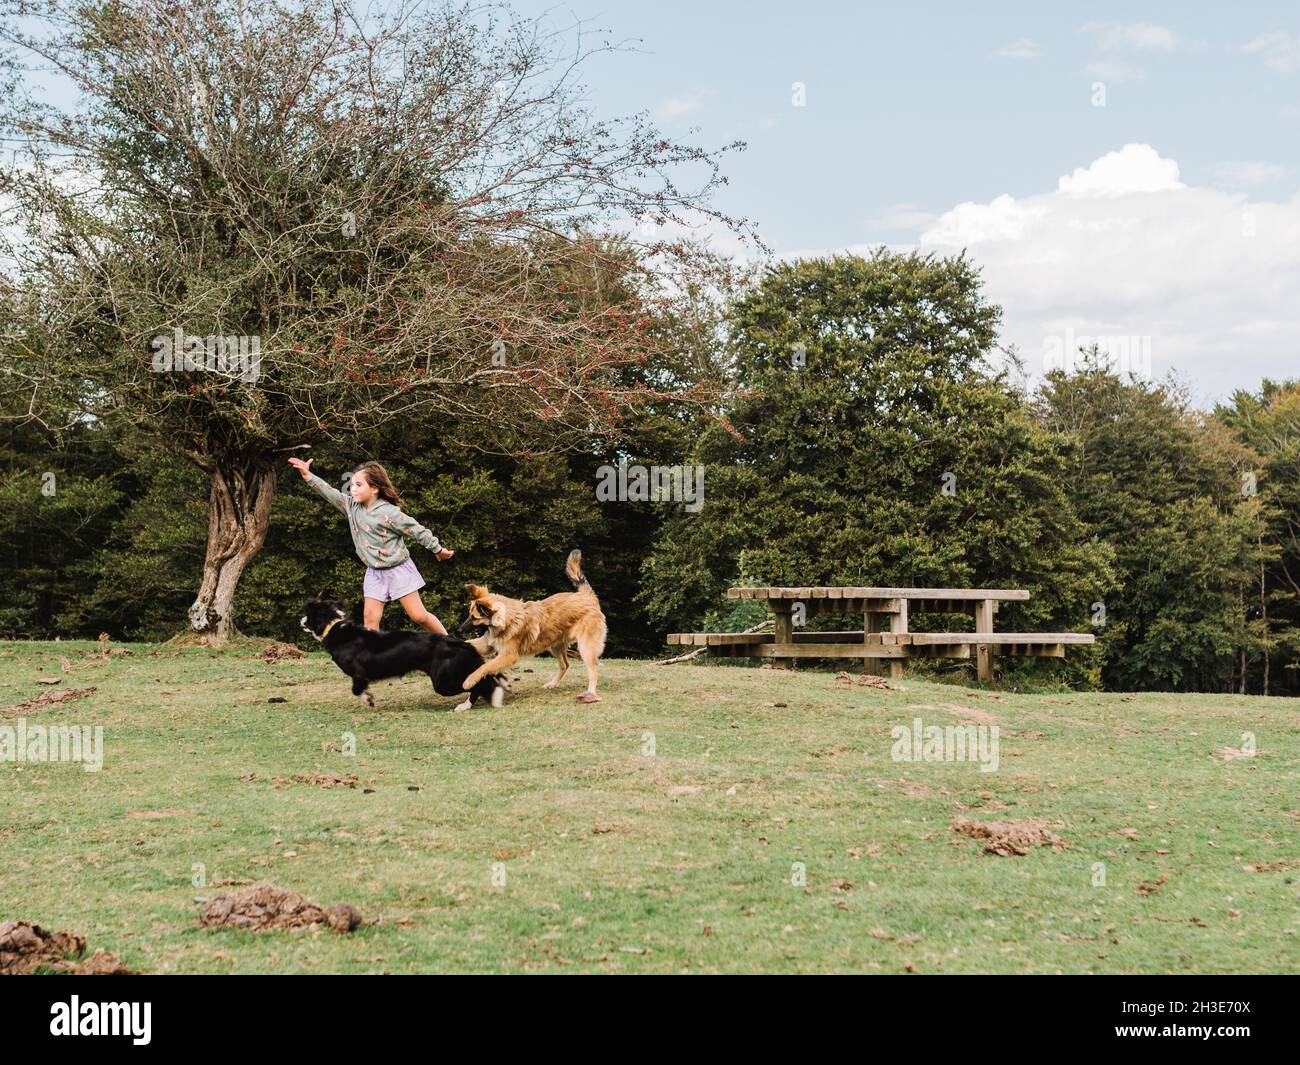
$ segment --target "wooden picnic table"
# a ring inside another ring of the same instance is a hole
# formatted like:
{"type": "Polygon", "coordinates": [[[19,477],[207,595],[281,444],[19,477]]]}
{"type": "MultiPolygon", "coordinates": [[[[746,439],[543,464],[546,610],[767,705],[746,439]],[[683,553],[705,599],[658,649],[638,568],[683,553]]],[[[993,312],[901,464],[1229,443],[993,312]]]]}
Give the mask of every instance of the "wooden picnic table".
{"type": "Polygon", "coordinates": [[[765,602],[774,614],[774,633],[679,633],[668,635],[669,644],[706,646],[710,653],[739,657],[770,658],[790,668],[796,658],[862,658],[867,673],[880,674],[886,662],[893,677],[901,676],[905,659],[926,657],[969,658],[974,647],[978,678],[993,681],[993,657],[998,654],[1064,657],[1066,644],[1093,644],[1094,636],[1086,633],[994,633],[993,624],[1000,602],[1029,600],[1029,591],[1014,589],[927,588],[847,586],[730,588],[727,598],[765,602]],[[908,625],[910,613],[972,613],[974,632],[911,632],[908,625]],[[808,617],[817,614],[863,614],[863,628],[844,631],[801,631],[808,617]]]}

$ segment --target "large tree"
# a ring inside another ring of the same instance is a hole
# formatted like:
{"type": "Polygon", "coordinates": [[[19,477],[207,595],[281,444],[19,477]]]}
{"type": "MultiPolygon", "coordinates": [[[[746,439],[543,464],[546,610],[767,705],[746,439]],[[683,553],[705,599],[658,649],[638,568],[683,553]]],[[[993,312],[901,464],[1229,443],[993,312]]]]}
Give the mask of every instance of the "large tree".
{"type": "Polygon", "coordinates": [[[217,643],[233,632],[235,586],[266,538],[278,469],[293,450],[400,420],[431,449],[445,419],[476,427],[484,446],[519,452],[543,436],[550,448],[615,430],[625,413],[674,396],[706,401],[710,392],[683,378],[670,318],[692,288],[710,282],[711,261],[684,242],[658,236],[703,216],[745,230],[709,207],[721,152],[675,145],[639,117],[605,122],[588,109],[576,73],[587,55],[580,27],[565,34],[501,8],[406,8],[363,16],[352,5],[201,0],[188,4],[48,0],[31,32],[29,3],[5,0],[1,37],[65,75],[80,93],[70,113],[51,106],[11,67],[1,128],[23,148],[2,178],[22,232],[6,253],[5,413],[52,422],[62,413],[121,422],[196,465],[209,480],[207,549],[200,588],[189,613],[194,631],[217,643]],[[222,340],[243,346],[241,359],[226,358],[222,340]]]}
{"type": "Polygon", "coordinates": [[[1246,494],[1257,494],[1262,502],[1262,518],[1268,525],[1263,539],[1272,547],[1271,553],[1260,550],[1254,587],[1248,600],[1258,634],[1257,674],[1248,678],[1248,669],[1241,670],[1241,685],[1256,684],[1263,695],[1300,692],[1300,570],[1300,381],[1275,382],[1265,379],[1257,393],[1238,389],[1227,404],[1220,405],[1215,413],[1260,460],[1258,468],[1247,471],[1246,494]]]}
{"type": "MultiPolygon", "coordinates": [[[[1026,604],[1006,604],[1003,628],[1080,629],[1090,621],[1089,606],[1109,592],[1108,550],[1089,539],[1062,487],[1062,441],[1038,424],[1021,395],[990,365],[1001,310],[983,297],[976,268],[967,259],[881,253],[867,258],[848,256],[775,265],[732,310],[729,339],[735,387],[723,411],[728,423],[704,428],[694,459],[705,466],[703,507],[695,514],[676,507],[646,564],[645,599],[651,615],[665,624],[692,625],[717,609],[728,583],[1027,587],[1034,593],[1026,604]]],[[[1087,683],[1087,653],[1070,661],[1078,682],[1087,683]]]]}
{"type": "Polygon", "coordinates": [[[1108,689],[1246,690],[1244,663],[1263,648],[1255,608],[1260,567],[1271,553],[1263,513],[1264,499],[1248,487],[1259,460],[1215,419],[1191,408],[1185,395],[1176,385],[1121,378],[1107,369],[1096,349],[1084,353],[1075,372],[1049,372],[1036,398],[1040,415],[1048,426],[1071,442],[1063,477],[1069,499],[1091,533],[1113,548],[1118,585],[1104,600],[1105,624],[1099,632],[1105,658],[1103,675],[1108,689]]]}

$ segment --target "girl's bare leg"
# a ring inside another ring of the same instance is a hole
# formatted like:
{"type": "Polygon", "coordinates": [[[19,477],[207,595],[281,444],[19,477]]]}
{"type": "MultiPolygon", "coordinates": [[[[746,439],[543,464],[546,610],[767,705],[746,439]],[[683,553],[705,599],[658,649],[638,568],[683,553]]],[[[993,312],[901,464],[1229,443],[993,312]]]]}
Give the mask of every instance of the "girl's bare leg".
{"type": "Polygon", "coordinates": [[[384,601],[367,597],[364,600],[364,627],[379,632],[384,608],[384,601]]]}
{"type": "Polygon", "coordinates": [[[425,609],[418,591],[414,591],[400,598],[399,601],[411,620],[427,630],[439,634],[446,635],[447,631],[439,619],[425,609]]]}

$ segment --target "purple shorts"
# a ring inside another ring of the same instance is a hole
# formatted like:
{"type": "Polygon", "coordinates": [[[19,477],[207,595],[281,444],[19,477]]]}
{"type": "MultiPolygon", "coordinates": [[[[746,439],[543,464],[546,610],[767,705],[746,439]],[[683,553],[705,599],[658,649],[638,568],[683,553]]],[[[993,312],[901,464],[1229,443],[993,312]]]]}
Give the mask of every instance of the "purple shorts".
{"type": "Polygon", "coordinates": [[[412,560],[408,559],[394,567],[381,569],[367,567],[363,587],[364,597],[385,602],[394,601],[425,586],[425,582],[412,560]]]}

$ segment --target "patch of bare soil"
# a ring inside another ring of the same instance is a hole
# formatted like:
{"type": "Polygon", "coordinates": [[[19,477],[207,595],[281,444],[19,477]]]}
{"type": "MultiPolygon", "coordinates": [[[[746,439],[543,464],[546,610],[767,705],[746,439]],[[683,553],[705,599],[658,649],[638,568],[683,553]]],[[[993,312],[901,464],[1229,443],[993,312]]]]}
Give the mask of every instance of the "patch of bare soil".
{"type": "MultiPolygon", "coordinates": [[[[325,774],[295,774],[289,778],[291,782],[307,784],[325,789],[329,789],[338,786],[355,789],[358,782],[358,777],[350,774],[343,776],[327,773],[325,774]]],[[[277,783],[283,782],[283,778],[274,777],[270,778],[277,783]]]]}
{"type": "MultiPolygon", "coordinates": [[[[865,686],[886,690],[895,690],[883,677],[864,673],[857,678],[856,685],[865,686]]],[[[844,670],[836,674],[834,679],[835,683],[847,686],[855,684],[853,676],[844,670]]]]}
{"type": "MultiPolygon", "coordinates": [[[[328,789],[338,786],[355,789],[358,782],[358,777],[350,774],[345,776],[326,774],[295,774],[289,777],[273,776],[266,778],[273,786],[274,790],[278,790],[281,785],[293,783],[301,783],[328,789]]],[[[250,772],[239,777],[240,782],[255,782],[260,778],[256,772],[250,772]]]]}
{"type": "Polygon", "coordinates": [[[959,717],[973,721],[980,724],[992,724],[997,722],[996,717],[987,711],[979,708],[969,707],[957,704],[939,704],[940,708],[946,710],[959,717]]]}
{"type": "Polygon", "coordinates": [[[1145,882],[1139,884],[1137,890],[1140,895],[1144,897],[1159,893],[1170,878],[1168,873],[1160,875],[1157,880],[1145,882]]]}
{"type": "Polygon", "coordinates": [[[100,948],[95,950],[90,958],[80,962],[72,969],[73,975],[135,975],[135,973],[124,965],[110,952],[100,948]]]}
{"type": "Polygon", "coordinates": [[[1049,830],[1045,821],[1035,818],[989,822],[981,822],[959,816],[952,820],[950,827],[958,833],[986,840],[984,851],[1003,856],[1025,856],[1034,846],[1050,846],[1055,850],[1062,850],[1068,846],[1066,842],[1049,830]]]}
{"type": "Polygon", "coordinates": [[[1240,759],[1253,758],[1260,752],[1255,749],[1248,749],[1228,747],[1220,748],[1218,753],[1225,761],[1229,762],[1240,759]]]}
{"type": "Polygon", "coordinates": [[[293,660],[305,658],[305,654],[301,649],[291,644],[277,642],[268,646],[259,653],[257,657],[269,663],[274,663],[284,660],[293,660]]]}
{"type": "Polygon", "coordinates": [[[1283,860],[1265,863],[1261,862],[1242,865],[1242,871],[1249,873],[1284,872],[1293,869],[1300,868],[1300,860],[1294,859],[1283,859],[1283,860]]]}
{"type": "Polygon", "coordinates": [[[75,975],[133,975],[113,954],[98,948],[89,959],[79,960],[86,949],[85,937],[69,932],[49,933],[38,925],[21,921],[0,922],[0,975],[27,975],[38,969],[54,970],[75,975]]]}
{"type": "Polygon", "coordinates": [[[317,928],[323,925],[341,933],[352,932],[363,920],[358,911],[348,903],[338,903],[329,907],[322,907],[305,899],[299,894],[267,884],[260,884],[242,891],[216,897],[206,902],[199,920],[202,925],[210,927],[233,927],[256,932],[279,929],[317,928]]]}
{"type": "Polygon", "coordinates": [[[83,688],[65,688],[43,691],[36,696],[23,703],[4,707],[2,712],[22,715],[40,711],[50,706],[59,704],[90,695],[97,691],[96,687],[91,686],[83,688]]]}
{"type": "MultiPolygon", "coordinates": [[[[330,789],[337,786],[355,789],[358,782],[358,777],[350,774],[345,776],[329,773],[323,774],[294,774],[290,777],[274,776],[267,778],[276,791],[281,785],[293,783],[305,784],[319,787],[323,789],[330,789]]],[[[242,782],[252,782],[258,780],[258,775],[254,772],[239,777],[242,782]]]]}

